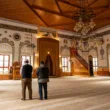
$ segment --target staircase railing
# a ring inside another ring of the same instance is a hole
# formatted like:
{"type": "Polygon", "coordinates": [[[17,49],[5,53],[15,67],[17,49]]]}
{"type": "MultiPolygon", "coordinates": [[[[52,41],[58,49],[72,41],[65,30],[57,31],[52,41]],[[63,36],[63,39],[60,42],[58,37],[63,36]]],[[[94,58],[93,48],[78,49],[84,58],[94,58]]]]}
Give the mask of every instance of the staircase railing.
{"type": "Polygon", "coordinates": [[[75,56],[78,61],[88,70],[88,64],[86,60],[83,60],[85,59],[81,57],[78,53],[76,49],[72,47],[72,49],[70,46],[70,52],[72,56],[75,56]]]}
{"type": "Polygon", "coordinates": [[[83,59],[85,58],[82,58],[77,52],[76,58],[87,70],[88,68],[88,64],[86,60],[83,59]]]}

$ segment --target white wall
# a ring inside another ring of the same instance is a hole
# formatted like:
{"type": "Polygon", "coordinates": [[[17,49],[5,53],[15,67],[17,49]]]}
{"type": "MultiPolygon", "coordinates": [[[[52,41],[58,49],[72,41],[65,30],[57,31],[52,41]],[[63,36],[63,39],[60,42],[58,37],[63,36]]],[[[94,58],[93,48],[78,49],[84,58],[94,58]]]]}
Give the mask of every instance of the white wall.
{"type": "MultiPolygon", "coordinates": [[[[0,41],[2,42],[3,38],[6,38],[10,41],[8,42],[13,42],[14,44],[14,56],[10,55],[15,58],[13,59],[14,63],[16,61],[20,61],[20,55],[18,54],[20,54],[19,50],[20,46],[19,47],[20,43],[24,43],[25,41],[29,41],[30,43],[34,43],[36,46],[35,50],[34,48],[35,53],[37,49],[36,41],[37,43],[36,35],[37,37],[37,34],[30,32],[24,32],[21,30],[22,31],[16,30],[18,29],[13,30],[9,28],[10,29],[6,28],[8,29],[2,28],[0,28],[0,41]],[[20,40],[15,40],[14,37],[15,33],[16,34],[20,35],[21,39],[20,37],[20,40]]],[[[27,24],[23,23],[25,24],[18,22],[16,22],[5,20],[0,19],[0,25],[3,24],[14,26],[20,27],[23,28],[33,29],[36,30],[37,28],[38,27],[27,24]]],[[[10,50],[8,48],[6,53],[9,54],[7,53],[11,54],[8,52],[10,50]]],[[[5,43],[5,44],[10,46],[10,45],[5,43]]],[[[11,64],[12,62],[12,57],[11,59],[11,64]]],[[[1,49],[0,49],[1,52],[3,50],[1,49]]],[[[0,43],[2,44],[4,43],[0,43]]],[[[32,63],[33,65],[33,62],[32,63]]]]}
{"type": "MultiPolygon", "coordinates": [[[[83,52],[79,50],[78,51],[79,54],[86,60],[88,56],[88,55],[92,55],[93,57],[97,57],[98,59],[98,66],[103,67],[108,67],[109,66],[108,63],[108,57],[110,53],[108,52],[107,51],[107,45],[110,44],[110,33],[109,35],[105,35],[103,36],[104,42],[102,45],[100,45],[95,41],[90,42],[89,40],[89,46],[88,47],[89,51],[87,52],[83,52]],[[102,49],[104,52],[104,53],[102,56],[101,53],[102,49]]],[[[79,40],[79,47],[81,44],[83,51],[87,51],[84,49],[83,42],[82,44],[79,40]]]]}
{"type": "MultiPolygon", "coordinates": [[[[108,57],[110,53],[108,52],[107,51],[107,45],[110,44],[110,35],[105,35],[103,36],[104,40],[104,44],[103,45],[99,45],[95,42],[89,42],[89,45],[85,47],[89,47],[88,48],[84,48],[84,46],[82,42],[81,41],[77,41],[79,42],[79,47],[80,47],[85,51],[82,51],[78,50],[78,52],[87,62],[88,60],[88,55],[90,55],[90,54],[94,57],[98,56],[98,62],[99,66],[106,67],[107,67],[109,63],[108,61],[108,57]],[[104,55],[102,56],[100,51],[101,51],[102,48],[104,51],[104,55]],[[88,53],[87,50],[87,49],[89,49],[88,53]]],[[[10,41],[8,42],[13,41],[14,43],[14,60],[12,61],[19,61],[19,45],[22,41],[23,43],[28,40],[29,41],[35,44],[36,46],[35,50],[34,48],[35,54],[37,50],[37,42],[36,44],[37,40],[37,34],[33,33],[14,30],[8,29],[0,28],[0,40],[1,42],[3,38],[6,38],[10,41]],[[18,41],[14,40],[13,36],[15,35],[13,34],[17,34],[16,33],[20,35],[21,37],[22,38],[18,41]]],[[[64,38],[60,38],[59,43],[59,52],[62,57],[62,55],[69,56],[70,56],[69,50],[69,47],[73,46],[72,45],[72,39],[64,38]]],[[[31,29],[37,30],[37,26],[15,21],[10,21],[6,19],[4,20],[5,19],[0,19],[0,24],[5,24],[21,27],[31,29]]],[[[107,30],[110,29],[110,28],[107,27],[107,30]]]]}
{"type": "Polygon", "coordinates": [[[59,51],[60,55],[64,55],[69,56],[67,55],[71,56],[70,55],[69,47],[71,47],[72,40],[70,39],[64,38],[60,38],[59,43],[59,51]]]}
{"type": "MultiPolygon", "coordinates": [[[[21,48],[21,50],[19,50],[20,46],[19,48],[20,43],[25,43],[25,41],[29,41],[35,44],[36,46],[35,50],[34,48],[35,55],[37,52],[37,34],[30,32],[25,32],[21,30],[22,31],[20,31],[16,29],[15,30],[13,29],[14,30],[7,28],[3,28],[5,27],[1,28],[0,29],[0,40],[2,43],[3,38],[7,38],[9,42],[13,42],[14,44],[14,56],[13,56],[12,55],[12,52],[8,54],[10,54],[12,56],[11,58],[11,63],[14,61],[14,62],[16,61],[20,61],[20,51],[21,51],[21,55],[28,54],[32,56],[34,55],[31,54],[31,50],[29,49],[25,46],[21,48]],[[14,35],[16,34],[19,34],[21,37],[21,39],[17,41],[17,40],[14,39],[14,35]],[[13,57],[15,58],[14,59],[12,58],[13,57]]],[[[6,25],[15,26],[17,27],[31,29],[36,30],[39,28],[35,25],[27,24],[25,23],[11,20],[5,19],[0,18],[0,25],[2,24],[6,25]]],[[[65,38],[60,38],[59,43],[59,51],[60,55],[67,56],[71,57],[70,56],[69,46],[70,48],[71,46],[71,41],[73,40],[65,38]],[[62,50],[62,54],[61,52],[61,48],[63,48],[62,50]],[[63,41],[65,40],[66,42],[63,41]]],[[[70,34],[68,33],[70,32],[66,33],[66,30],[65,32],[66,34],[70,34]]],[[[7,54],[8,52],[8,51],[6,52],[7,54]]]]}

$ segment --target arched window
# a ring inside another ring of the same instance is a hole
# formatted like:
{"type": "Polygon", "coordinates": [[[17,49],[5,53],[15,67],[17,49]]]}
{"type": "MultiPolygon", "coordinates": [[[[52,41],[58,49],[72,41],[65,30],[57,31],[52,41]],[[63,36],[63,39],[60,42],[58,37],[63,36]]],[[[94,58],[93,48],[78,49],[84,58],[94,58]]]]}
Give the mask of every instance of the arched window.
{"type": "Polygon", "coordinates": [[[98,60],[97,51],[95,49],[91,49],[89,53],[89,56],[90,54],[93,58],[93,71],[96,72],[98,68],[98,60]]]}
{"type": "Polygon", "coordinates": [[[65,48],[64,48],[61,53],[62,59],[61,57],[62,61],[62,72],[70,72],[71,71],[70,60],[70,53],[69,49],[65,48]]]}
{"type": "Polygon", "coordinates": [[[29,47],[26,45],[24,45],[21,49],[21,60],[23,65],[26,58],[27,59],[28,59],[30,64],[33,65],[33,48],[29,47]]]}
{"type": "Polygon", "coordinates": [[[110,73],[110,44],[108,44],[107,47],[107,62],[108,60],[107,64],[108,62],[109,71],[110,73]]]}
{"type": "Polygon", "coordinates": [[[10,66],[12,66],[12,49],[11,45],[10,45],[7,43],[1,43],[0,46],[0,74],[7,74],[11,72],[9,72],[10,66]]]}

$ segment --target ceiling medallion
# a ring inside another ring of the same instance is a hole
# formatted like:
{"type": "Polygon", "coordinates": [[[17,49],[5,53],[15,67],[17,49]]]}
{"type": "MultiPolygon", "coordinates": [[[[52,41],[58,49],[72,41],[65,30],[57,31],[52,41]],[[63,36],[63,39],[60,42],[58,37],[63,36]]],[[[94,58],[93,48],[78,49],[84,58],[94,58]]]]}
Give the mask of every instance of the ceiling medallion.
{"type": "Polygon", "coordinates": [[[96,24],[95,23],[93,20],[93,19],[95,16],[95,15],[94,11],[87,6],[88,0],[79,0],[79,1],[81,8],[77,11],[73,17],[73,18],[76,22],[74,29],[77,33],[79,33],[84,36],[88,34],[88,32],[94,28],[96,24]]]}

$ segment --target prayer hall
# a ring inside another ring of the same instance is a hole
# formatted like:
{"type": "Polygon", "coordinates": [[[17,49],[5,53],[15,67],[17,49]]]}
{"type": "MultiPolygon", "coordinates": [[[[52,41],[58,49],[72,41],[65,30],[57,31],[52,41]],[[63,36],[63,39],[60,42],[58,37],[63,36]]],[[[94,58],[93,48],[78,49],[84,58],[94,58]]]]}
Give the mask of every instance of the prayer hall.
{"type": "Polygon", "coordinates": [[[0,0],[0,109],[3,110],[110,110],[110,0],[0,0]],[[49,69],[48,96],[48,100],[39,100],[39,94],[38,75],[36,74],[39,67],[42,60],[49,69]],[[21,100],[22,94],[22,79],[21,69],[27,59],[33,68],[32,73],[32,100],[28,99],[28,87],[26,90],[26,101],[21,100]]]}

